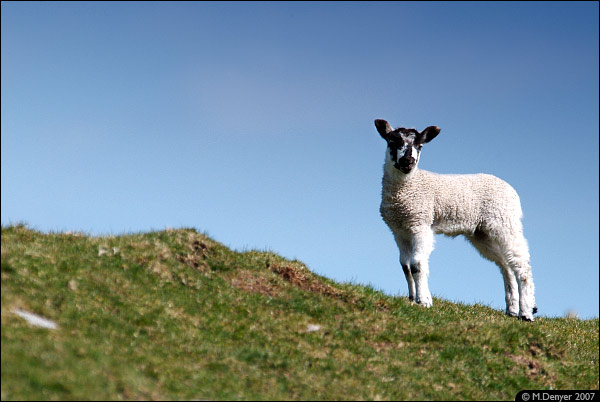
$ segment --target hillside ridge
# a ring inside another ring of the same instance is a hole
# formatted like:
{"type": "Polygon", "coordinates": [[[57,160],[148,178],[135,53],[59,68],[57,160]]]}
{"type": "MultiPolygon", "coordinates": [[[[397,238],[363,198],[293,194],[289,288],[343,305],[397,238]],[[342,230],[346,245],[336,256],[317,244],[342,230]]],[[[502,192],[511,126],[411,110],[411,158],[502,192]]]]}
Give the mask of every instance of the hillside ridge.
{"type": "Polygon", "coordinates": [[[436,297],[434,307],[426,310],[402,297],[390,297],[368,286],[338,283],[314,273],[300,261],[290,261],[268,251],[236,252],[194,229],[171,229],[147,233],[95,237],[77,233],[42,233],[21,225],[2,227],[2,399],[340,399],[345,400],[512,399],[522,389],[598,389],[598,319],[587,320],[541,317],[527,324],[486,306],[454,303],[436,297]],[[18,309],[57,323],[56,329],[35,327],[15,313],[18,309]]]}

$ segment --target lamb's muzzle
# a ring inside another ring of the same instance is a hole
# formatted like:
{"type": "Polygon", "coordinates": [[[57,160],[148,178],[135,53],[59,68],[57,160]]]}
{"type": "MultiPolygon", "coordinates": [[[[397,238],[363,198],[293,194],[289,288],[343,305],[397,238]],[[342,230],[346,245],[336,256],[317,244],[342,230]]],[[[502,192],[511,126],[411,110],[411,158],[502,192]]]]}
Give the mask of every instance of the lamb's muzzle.
{"type": "Polygon", "coordinates": [[[392,231],[400,252],[400,262],[408,284],[409,299],[428,307],[433,305],[428,286],[429,265],[428,260],[434,244],[434,234],[439,233],[451,236],[464,235],[483,256],[498,265],[504,278],[506,314],[533,322],[533,314],[537,312],[527,242],[523,234],[521,205],[517,193],[509,184],[494,176],[485,174],[463,175],[443,175],[417,169],[422,147],[440,133],[440,127],[431,126],[420,132],[414,129],[401,128],[393,129],[387,121],[378,119],[374,121],[378,132],[387,142],[380,211],[383,219],[392,231]]]}

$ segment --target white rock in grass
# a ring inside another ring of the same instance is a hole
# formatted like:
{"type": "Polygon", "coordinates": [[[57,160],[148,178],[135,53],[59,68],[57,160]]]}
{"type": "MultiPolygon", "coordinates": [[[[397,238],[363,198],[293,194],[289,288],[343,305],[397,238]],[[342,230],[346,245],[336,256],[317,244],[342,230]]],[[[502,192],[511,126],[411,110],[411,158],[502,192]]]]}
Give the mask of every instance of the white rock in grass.
{"type": "Polygon", "coordinates": [[[98,256],[110,255],[112,249],[112,255],[117,255],[120,251],[121,250],[117,247],[113,247],[110,249],[104,248],[103,246],[99,246],[98,252],[98,256]]]}
{"type": "Polygon", "coordinates": [[[306,332],[315,332],[320,330],[321,328],[321,326],[319,325],[309,324],[308,326],[307,324],[306,332]]]}
{"type": "Polygon", "coordinates": [[[16,309],[12,311],[24,319],[29,323],[35,326],[51,329],[55,329],[59,326],[54,322],[44,318],[32,313],[27,312],[19,309],[16,309]]]}

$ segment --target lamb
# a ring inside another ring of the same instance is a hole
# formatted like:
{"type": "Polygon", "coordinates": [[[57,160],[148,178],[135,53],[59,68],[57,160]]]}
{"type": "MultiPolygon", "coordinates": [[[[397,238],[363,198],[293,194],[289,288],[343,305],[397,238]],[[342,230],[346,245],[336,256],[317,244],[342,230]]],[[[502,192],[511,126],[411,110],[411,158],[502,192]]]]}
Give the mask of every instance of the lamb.
{"type": "Polygon", "coordinates": [[[522,213],[519,196],[509,184],[495,176],[484,174],[455,175],[439,174],[417,169],[422,146],[435,138],[440,132],[440,127],[429,126],[421,132],[411,128],[392,128],[386,120],[376,119],[375,128],[387,143],[382,186],[381,216],[392,232],[400,252],[400,262],[408,284],[409,299],[429,308],[433,304],[428,285],[429,268],[428,260],[433,248],[435,234],[442,234],[454,237],[463,234],[483,256],[499,266],[504,279],[506,314],[528,321],[534,321],[533,315],[537,312],[534,296],[534,285],[531,271],[529,251],[521,223],[522,213]]]}

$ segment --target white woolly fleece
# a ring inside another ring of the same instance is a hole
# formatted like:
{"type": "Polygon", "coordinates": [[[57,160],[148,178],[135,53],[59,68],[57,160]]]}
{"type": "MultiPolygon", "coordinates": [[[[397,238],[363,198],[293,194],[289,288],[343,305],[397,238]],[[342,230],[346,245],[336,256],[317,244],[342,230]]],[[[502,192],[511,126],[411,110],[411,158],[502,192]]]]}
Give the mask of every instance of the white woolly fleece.
{"type": "Polygon", "coordinates": [[[493,261],[500,267],[505,282],[506,312],[510,315],[518,315],[523,319],[532,321],[535,308],[533,280],[530,267],[528,247],[521,224],[522,212],[519,198],[515,190],[506,182],[494,176],[486,174],[456,175],[438,174],[415,168],[407,175],[395,168],[386,150],[380,211],[383,219],[393,232],[400,251],[400,259],[409,287],[409,298],[428,307],[433,305],[427,282],[428,272],[428,259],[433,248],[434,232],[451,236],[464,235],[484,257],[493,261]]]}

